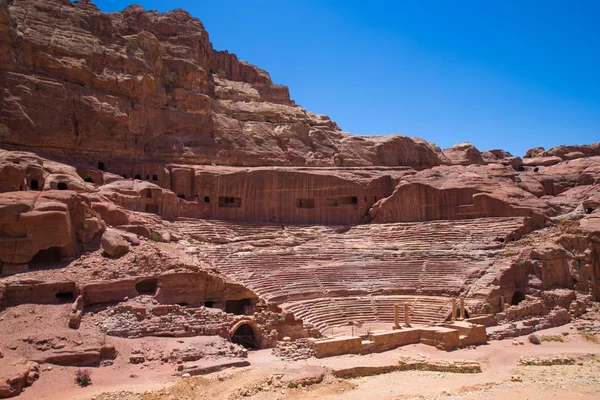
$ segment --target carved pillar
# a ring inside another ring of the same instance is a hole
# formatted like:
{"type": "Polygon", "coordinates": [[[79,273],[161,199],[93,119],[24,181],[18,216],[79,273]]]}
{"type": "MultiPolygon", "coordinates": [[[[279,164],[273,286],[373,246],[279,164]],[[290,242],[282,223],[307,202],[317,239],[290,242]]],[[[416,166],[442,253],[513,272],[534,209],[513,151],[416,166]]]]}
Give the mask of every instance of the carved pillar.
{"type": "Polygon", "coordinates": [[[405,302],[404,305],[404,327],[412,327],[410,326],[409,313],[409,307],[408,303],[405,302]]]}
{"type": "Polygon", "coordinates": [[[457,315],[457,305],[455,297],[454,299],[453,297],[451,301],[452,303],[452,317],[451,321],[453,322],[456,321],[457,315]]]}
{"type": "Polygon", "coordinates": [[[398,329],[400,328],[399,319],[399,304],[395,303],[397,304],[394,304],[394,325],[393,329],[398,329]]]}
{"type": "Polygon", "coordinates": [[[505,303],[506,299],[505,301],[505,296],[500,296],[500,309],[501,311],[504,310],[505,303]]]}
{"type": "Polygon", "coordinates": [[[460,299],[460,314],[461,320],[464,320],[466,318],[465,307],[464,300],[465,302],[464,296],[461,296],[460,299]]]}

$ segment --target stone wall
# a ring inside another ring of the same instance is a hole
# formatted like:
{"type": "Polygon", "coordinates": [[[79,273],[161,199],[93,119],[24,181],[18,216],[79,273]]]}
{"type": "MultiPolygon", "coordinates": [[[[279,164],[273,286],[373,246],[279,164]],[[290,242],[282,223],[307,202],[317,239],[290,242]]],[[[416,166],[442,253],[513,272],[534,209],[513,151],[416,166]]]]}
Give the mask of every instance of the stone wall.
{"type": "Polygon", "coordinates": [[[367,339],[353,336],[345,336],[322,339],[313,339],[312,342],[316,357],[320,358],[346,354],[363,354],[386,351],[409,344],[424,343],[448,351],[462,346],[485,344],[487,340],[485,326],[471,324],[463,322],[457,322],[443,326],[403,328],[398,330],[369,332],[367,339]]]}

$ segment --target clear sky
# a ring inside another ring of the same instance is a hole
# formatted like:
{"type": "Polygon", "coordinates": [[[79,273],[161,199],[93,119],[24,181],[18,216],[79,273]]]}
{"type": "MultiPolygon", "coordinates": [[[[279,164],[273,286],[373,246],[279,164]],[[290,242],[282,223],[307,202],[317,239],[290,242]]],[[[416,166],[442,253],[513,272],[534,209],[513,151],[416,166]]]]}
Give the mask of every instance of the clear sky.
{"type": "Polygon", "coordinates": [[[158,0],[94,0],[95,4],[104,11],[120,11],[131,3],[162,11],[183,8],[202,21],[215,48],[236,53],[238,57],[269,71],[274,82],[289,86],[292,99],[310,111],[327,114],[344,130],[355,134],[380,135],[395,133],[421,137],[445,148],[461,142],[471,142],[481,150],[501,148],[521,156],[528,148],[542,146],[547,148],[560,144],[580,144],[600,141],[600,0],[422,0],[403,1],[351,0],[221,0],[214,1],[158,0]]]}

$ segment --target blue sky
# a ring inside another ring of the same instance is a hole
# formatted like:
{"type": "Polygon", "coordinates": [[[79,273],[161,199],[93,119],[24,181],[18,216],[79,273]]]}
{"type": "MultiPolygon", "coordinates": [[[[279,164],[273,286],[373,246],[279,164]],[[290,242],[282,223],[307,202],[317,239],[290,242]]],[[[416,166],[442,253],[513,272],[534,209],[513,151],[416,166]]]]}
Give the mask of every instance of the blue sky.
{"type": "MultiPolygon", "coordinates": [[[[289,86],[292,99],[310,111],[327,114],[344,130],[355,134],[380,135],[395,133],[421,137],[445,148],[461,142],[471,142],[481,150],[501,148],[521,156],[528,148],[542,146],[547,148],[560,144],[594,143],[600,140],[600,0],[537,0],[437,1],[269,0],[171,1],[137,0],[144,8],[162,11],[183,8],[202,21],[215,48],[236,53],[238,57],[269,71],[274,82],[289,86]]],[[[134,1],[94,0],[102,11],[120,11],[134,1]]]]}

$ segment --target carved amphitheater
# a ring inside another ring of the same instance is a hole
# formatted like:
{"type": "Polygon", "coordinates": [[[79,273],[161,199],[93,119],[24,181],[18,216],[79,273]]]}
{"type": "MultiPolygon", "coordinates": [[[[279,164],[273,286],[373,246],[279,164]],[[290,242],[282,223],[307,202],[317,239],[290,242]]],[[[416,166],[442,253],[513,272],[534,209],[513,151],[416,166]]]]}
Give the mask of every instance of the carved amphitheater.
{"type": "Polygon", "coordinates": [[[344,132],[325,115],[311,113],[292,101],[287,87],[273,84],[268,73],[225,51],[214,51],[202,23],[181,9],[162,14],[133,5],[118,13],[105,14],[89,1],[13,0],[0,2],[0,310],[0,357],[5,357],[1,377],[21,376],[0,382],[0,397],[18,395],[22,388],[33,383],[37,367],[7,366],[18,359],[63,365],[98,365],[118,353],[110,338],[184,338],[215,335],[248,348],[270,348],[285,340],[307,339],[318,357],[352,353],[371,353],[419,342],[449,350],[566,324],[600,299],[600,144],[530,149],[522,159],[499,149],[482,151],[465,142],[443,150],[426,140],[399,135],[362,137],[344,132]],[[48,327],[67,336],[82,329],[86,349],[55,346],[40,352],[41,332],[48,327]],[[8,314],[34,306],[55,318],[37,319],[21,329],[8,322],[8,314]],[[91,340],[95,334],[104,335],[104,345],[91,340]]]}

